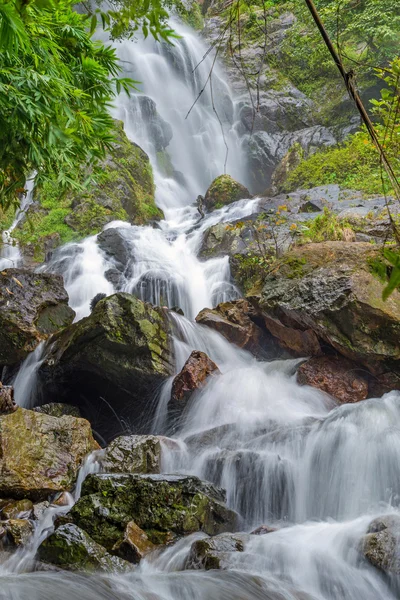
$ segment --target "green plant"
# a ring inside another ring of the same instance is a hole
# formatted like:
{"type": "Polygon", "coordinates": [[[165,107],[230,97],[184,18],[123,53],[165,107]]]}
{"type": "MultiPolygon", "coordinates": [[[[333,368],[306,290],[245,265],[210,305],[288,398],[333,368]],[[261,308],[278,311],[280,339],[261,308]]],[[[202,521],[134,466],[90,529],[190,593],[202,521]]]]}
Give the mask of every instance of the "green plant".
{"type": "Polygon", "coordinates": [[[351,226],[347,221],[339,219],[335,214],[325,207],[323,213],[312,220],[303,225],[301,231],[301,235],[299,243],[307,243],[312,242],[316,243],[326,241],[337,241],[345,239],[345,234],[346,230],[351,230],[351,226]]]}

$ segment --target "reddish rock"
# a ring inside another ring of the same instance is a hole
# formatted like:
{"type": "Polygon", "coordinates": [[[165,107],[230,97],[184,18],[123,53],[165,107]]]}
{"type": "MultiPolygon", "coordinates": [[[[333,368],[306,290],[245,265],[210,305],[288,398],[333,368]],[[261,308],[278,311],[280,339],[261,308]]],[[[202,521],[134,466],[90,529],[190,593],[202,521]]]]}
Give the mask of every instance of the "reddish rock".
{"type": "Polygon", "coordinates": [[[189,357],[181,371],[173,381],[172,387],[171,400],[177,409],[180,405],[183,409],[193,392],[198,389],[204,386],[206,379],[213,373],[219,373],[218,367],[204,352],[198,351],[193,351],[189,357]]]}
{"type": "Polygon", "coordinates": [[[321,354],[321,347],[316,333],[312,329],[301,330],[286,326],[276,319],[268,315],[264,315],[264,320],[267,330],[277,339],[280,346],[288,350],[298,356],[304,357],[311,356],[317,356],[321,354]]]}
{"type": "Polygon", "coordinates": [[[276,349],[273,339],[265,330],[258,326],[253,319],[257,319],[256,311],[247,300],[241,299],[236,301],[221,303],[214,309],[203,309],[196,318],[196,322],[214,329],[222,335],[230,342],[241,348],[246,350],[258,357],[265,358],[276,356],[276,349]]]}
{"type": "Polygon", "coordinates": [[[317,388],[331,395],[341,404],[358,402],[368,397],[368,384],[367,379],[362,376],[359,369],[356,364],[349,360],[341,357],[332,357],[324,356],[312,358],[299,367],[297,375],[298,382],[303,385],[309,385],[317,388]]]}

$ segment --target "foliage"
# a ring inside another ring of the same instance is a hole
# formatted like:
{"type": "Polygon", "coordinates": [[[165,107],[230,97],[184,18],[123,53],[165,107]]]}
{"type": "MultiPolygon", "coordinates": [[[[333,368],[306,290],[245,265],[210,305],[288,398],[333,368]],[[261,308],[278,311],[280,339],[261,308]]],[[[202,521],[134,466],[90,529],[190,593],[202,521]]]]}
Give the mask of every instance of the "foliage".
{"type": "Polygon", "coordinates": [[[133,84],[131,80],[118,77],[120,69],[114,48],[92,39],[87,15],[79,14],[73,10],[74,0],[0,0],[0,204],[6,206],[18,200],[18,196],[23,190],[27,175],[36,171],[35,184],[41,185],[50,178],[56,177],[60,190],[78,185],[75,180],[76,171],[83,165],[95,165],[111,146],[113,121],[109,113],[109,106],[116,93],[122,89],[129,91],[133,84]]]}
{"type": "Polygon", "coordinates": [[[351,233],[351,226],[346,220],[340,219],[331,211],[325,207],[323,213],[302,226],[300,243],[332,241],[346,240],[346,233],[351,233]]]}

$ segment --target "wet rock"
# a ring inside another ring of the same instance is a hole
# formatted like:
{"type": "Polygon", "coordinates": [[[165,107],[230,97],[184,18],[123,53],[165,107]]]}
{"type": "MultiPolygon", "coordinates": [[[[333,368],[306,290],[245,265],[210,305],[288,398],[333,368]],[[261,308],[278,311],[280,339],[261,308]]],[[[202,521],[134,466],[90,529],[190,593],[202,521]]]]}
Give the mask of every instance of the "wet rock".
{"type": "Polygon", "coordinates": [[[362,553],[365,557],[373,566],[387,574],[391,574],[400,575],[400,558],[398,550],[400,541],[400,518],[396,515],[388,515],[374,520],[370,525],[367,531],[367,535],[362,539],[361,548],[362,553]]]}
{"type": "Polygon", "coordinates": [[[43,414],[59,418],[66,415],[76,417],[82,417],[78,407],[72,405],[61,403],[56,403],[54,402],[46,404],[33,408],[34,411],[43,414]]]}
{"type": "Polygon", "coordinates": [[[242,199],[250,198],[251,196],[250,192],[241,184],[237,182],[229,175],[221,175],[212,182],[205,195],[204,200],[204,205],[207,210],[213,210],[242,199]]]}
{"type": "Polygon", "coordinates": [[[41,501],[43,502],[36,503],[33,505],[32,514],[32,518],[37,521],[41,519],[45,511],[49,508],[50,504],[50,502],[46,501],[41,501]]]}
{"type": "Polygon", "coordinates": [[[186,564],[186,569],[203,569],[207,570],[216,569],[223,569],[230,555],[235,552],[243,552],[247,541],[249,540],[249,534],[241,533],[230,534],[225,533],[214,537],[196,540],[191,547],[186,564]]]}
{"type": "Polygon", "coordinates": [[[68,295],[63,286],[62,276],[44,273],[36,273],[23,269],[8,269],[0,273],[0,365],[12,365],[24,359],[28,354],[34,350],[41,340],[45,339],[51,334],[70,324],[75,316],[74,312],[68,305],[68,295]]]}
{"type": "Polygon", "coordinates": [[[274,195],[283,191],[287,177],[301,162],[303,155],[303,150],[300,144],[295,143],[288,151],[276,167],[271,178],[271,185],[274,195]]]}
{"type": "Polygon", "coordinates": [[[58,506],[60,507],[67,506],[69,505],[71,501],[71,497],[69,493],[67,492],[63,492],[56,494],[52,501],[52,505],[58,506]]]}
{"type": "Polygon", "coordinates": [[[14,397],[14,388],[11,386],[4,386],[0,380],[0,413],[7,413],[14,412],[18,408],[15,402],[14,397]]]}
{"type": "Polygon", "coordinates": [[[193,434],[185,438],[184,441],[190,448],[192,450],[200,449],[206,446],[215,446],[219,440],[227,435],[232,434],[232,438],[237,436],[236,430],[235,423],[231,424],[226,424],[214,427],[206,430],[199,433],[193,434]]]}
{"type": "Polygon", "coordinates": [[[129,245],[125,236],[125,229],[123,228],[109,228],[99,234],[97,238],[98,246],[107,256],[107,258],[112,258],[116,269],[122,274],[129,261],[131,253],[129,245]]]}
{"type": "Polygon", "coordinates": [[[35,500],[45,499],[51,493],[71,488],[75,482],[78,470],[85,456],[98,447],[92,436],[90,425],[86,420],[68,416],[57,418],[20,408],[15,413],[0,416],[0,493],[8,497],[35,500]]]}
{"type": "Polygon", "coordinates": [[[33,504],[30,500],[26,499],[22,499],[24,500],[10,501],[1,508],[0,515],[1,519],[7,519],[5,520],[14,519],[28,519],[32,517],[33,504]]]}
{"type": "Polygon", "coordinates": [[[237,514],[224,505],[224,495],[221,490],[192,476],[116,474],[112,475],[90,475],[83,484],[82,496],[69,513],[68,518],[86,531],[96,541],[112,553],[114,547],[123,541],[127,525],[132,521],[145,533],[153,544],[164,544],[184,535],[198,531],[203,531],[211,535],[234,530],[238,526],[237,514]]]}
{"type": "Polygon", "coordinates": [[[73,400],[79,407],[83,415],[91,421],[94,429],[106,440],[111,439],[124,428],[124,423],[129,422],[131,430],[140,432],[143,416],[147,421],[152,417],[149,402],[153,399],[155,391],[171,374],[173,361],[169,336],[169,324],[165,311],[142,301],[130,294],[119,293],[102,300],[95,308],[91,315],[66,329],[60,334],[54,337],[52,347],[39,371],[39,377],[43,383],[45,399],[73,400]]]}
{"type": "Polygon", "coordinates": [[[297,374],[297,380],[302,385],[309,385],[317,388],[329,394],[338,400],[340,404],[357,402],[368,398],[368,380],[362,375],[358,366],[351,361],[340,357],[334,357],[322,356],[324,357],[313,358],[300,365],[297,374]]]}
{"type": "Polygon", "coordinates": [[[151,474],[160,473],[161,469],[161,445],[159,437],[150,435],[146,436],[135,435],[118,437],[110,443],[104,452],[104,456],[101,460],[103,471],[109,473],[134,473],[151,474]]]}
{"type": "Polygon", "coordinates": [[[400,293],[396,290],[386,302],[381,299],[384,285],[369,266],[380,257],[379,250],[367,243],[324,242],[295,248],[286,256],[286,260],[278,265],[273,275],[267,276],[260,297],[253,296],[252,300],[265,316],[265,325],[279,340],[279,329],[273,330],[270,323],[299,332],[312,331],[321,345],[332,347],[343,356],[365,366],[376,376],[388,372],[400,376],[400,345],[398,333],[400,317],[400,293]]]}
{"type": "Polygon", "coordinates": [[[126,572],[129,568],[129,563],[115,556],[110,555],[102,546],[98,544],[86,533],[73,524],[66,524],[61,526],[42,543],[38,550],[38,557],[40,561],[58,566],[63,569],[75,571],[100,572],[111,573],[115,572],[119,573],[126,572]]]}
{"type": "Polygon", "coordinates": [[[267,525],[261,525],[251,532],[251,535],[265,535],[271,533],[272,533],[278,530],[277,528],[271,527],[267,525]]]}
{"type": "Polygon", "coordinates": [[[148,538],[144,531],[139,528],[132,520],[127,525],[122,539],[115,544],[113,548],[113,552],[120,557],[132,563],[137,563],[148,554],[153,551],[156,547],[148,538]]]}
{"type": "Polygon", "coordinates": [[[33,525],[29,520],[25,519],[11,519],[4,522],[0,522],[0,526],[5,529],[6,535],[6,544],[15,547],[19,547],[26,546],[30,541],[33,534],[33,525]]]}
{"type": "Polygon", "coordinates": [[[176,414],[180,414],[187,404],[190,398],[195,391],[204,387],[210,375],[215,375],[220,373],[217,366],[204,352],[198,351],[193,351],[189,357],[181,371],[174,379],[172,385],[171,400],[168,406],[169,410],[176,414]]]}
{"type": "Polygon", "coordinates": [[[211,328],[223,335],[227,340],[241,348],[250,352],[256,356],[266,358],[270,356],[274,349],[273,342],[267,332],[262,330],[255,322],[256,316],[254,310],[246,300],[241,299],[236,301],[221,303],[214,309],[203,309],[196,318],[196,322],[211,328]]]}

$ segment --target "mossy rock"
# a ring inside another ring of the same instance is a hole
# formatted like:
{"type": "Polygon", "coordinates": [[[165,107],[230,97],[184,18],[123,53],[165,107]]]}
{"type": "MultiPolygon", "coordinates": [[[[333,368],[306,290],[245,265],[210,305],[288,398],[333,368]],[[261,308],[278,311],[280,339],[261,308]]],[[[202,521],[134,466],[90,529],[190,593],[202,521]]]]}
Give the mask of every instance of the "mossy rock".
{"type": "Polygon", "coordinates": [[[128,436],[121,436],[112,441],[105,450],[102,462],[102,468],[104,472],[111,473],[140,473],[145,474],[161,472],[161,445],[159,436],[145,435],[132,435],[128,436]]]}
{"type": "Polygon", "coordinates": [[[51,334],[58,331],[72,322],[75,315],[74,311],[68,306],[68,295],[63,285],[63,278],[58,275],[43,273],[37,273],[24,269],[8,269],[0,273],[0,365],[12,365],[22,360],[35,349],[37,345],[51,334]]]}
{"type": "Polygon", "coordinates": [[[246,199],[252,197],[246,187],[236,181],[230,175],[221,175],[212,182],[206,193],[204,200],[204,204],[209,211],[232,203],[242,199],[246,199]]]}
{"type": "Polygon", "coordinates": [[[83,461],[88,454],[99,447],[92,436],[90,425],[86,420],[69,416],[58,418],[20,408],[11,414],[0,416],[0,493],[4,496],[19,499],[43,500],[51,493],[71,489],[75,483],[78,471],[83,461]]]}
{"type": "Polygon", "coordinates": [[[36,192],[35,202],[31,205],[13,234],[20,244],[24,256],[39,263],[45,260],[47,252],[52,250],[58,245],[98,233],[108,223],[114,220],[123,220],[139,225],[162,219],[164,213],[155,205],[155,188],[152,169],[148,155],[136,144],[130,141],[124,132],[122,122],[116,120],[115,125],[116,140],[112,150],[101,164],[101,172],[86,191],[74,192],[61,196],[57,182],[48,183],[36,192]]]}
{"type": "Polygon", "coordinates": [[[89,533],[91,537],[111,552],[123,537],[127,524],[132,521],[145,532],[149,540],[155,544],[162,544],[172,541],[180,536],[199,531],[214,535],[227,531],[234,531],[238,525],[238,515],[224,505],[224,495],[221,490],[192,476],[147,475],[120,474],[122,475],[91,475],[85,480],[82,490],[82,496],[67,516],[72,521],[89,533]]]}
{"type": "Polygon", "coordinates": [[[169,322],[164,310],[144,302],[130,294],[119,293],[98,302],[91,315],[65,329],[61,334],[54,337],[52,346],[39,371],[39,376],[44,386],[44,401],[53,400],[72,402],[80,407],[83,415],[91,421],[94,429],[108,440],[121,432],[123,420],[127,418],[134,432],[145,414],[147,422],[151,413],[151,401],[157,388],[172,374],[173,368],[172,350],[169,335],[169,322]],[[101,422],[94,422],[98,417],[101,422]]]}
{"type": "Polygon", "coordinates": [[[45,563],[49,563],[57,566],[63,569],[74,571],[117,573],[125,572],[130,569],[129,563],[115,556],[110,555],[102,546],[97,543],[85,532],[73,524],[66,524],[61,526],[44,541],[40,546],[38,550],[38,559],[45,563]]]}

